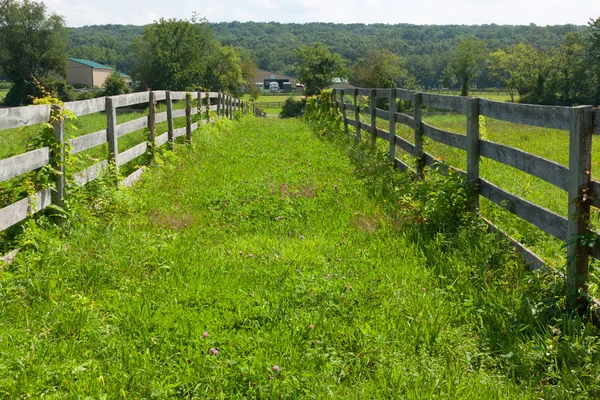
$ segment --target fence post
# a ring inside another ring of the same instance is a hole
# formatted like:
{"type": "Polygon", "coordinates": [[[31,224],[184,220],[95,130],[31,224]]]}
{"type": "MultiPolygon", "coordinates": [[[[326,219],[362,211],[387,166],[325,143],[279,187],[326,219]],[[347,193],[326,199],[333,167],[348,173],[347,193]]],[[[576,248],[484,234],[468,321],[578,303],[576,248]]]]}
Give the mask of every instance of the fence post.
{"type": "Polygon", "coordinates": [[[477,212],[479,208],[479,182],[480,176],[479,172],[480,152],[479,112],[479,98],[466,100],[467,134],[467,179],[473,182],[477,185],[476,195],[473,196],[470,206],[473,212],[477,212]]]}
{"type": "Polygon", "coordinates": [[[191,94],[187,92],[186,97],[186,139],[189,144],[192,140],[192,101],[191,94]]]}
{"type": "Polygon", "coordinates": [[[348,133],[348,123],[345,106],[344,97],[345,92],[342,88],[340,91],[341,105],[341,109],[343,118],[344,126],[345,133],[348,133]]]}
{"type": "Polygon", "coordinates": [[[356,132],[355,141],[358,145],[361,139],[361,126],[360,113],[360,109],[358,101],[358,89],[356,88],[355,87],[353,95],[354,99],[355,116],[356,124],[356,132]]]}
{"type": "Polygon", "coordinates": [[[118,150],[118,138],[117,134],[116,113],[116,108],[112,98],[108,97],[106,99],[107,132],[107,138],[109,151],[108,158],[109,164],[111,161],[114,165],[115,173],[117,177],[117,185],[118,183],[118,175],[119,167],[117,161],[119,151],[118,150]]]}
{"type": "Polygon", "coordinates": [[[569,309],[583,311],[587,306],[587,299],[585,293],[587,288],[589,248],[585,243],[581,243],[580,238],[588,233],[590,206],[589,190],[591,181],[591,151],[592,139],[593,107],[589,106],[572,107],[569,153],[568,212],[567,273],[566,279],[567,293],[567,304],[569,309]]]}
{"type": "Polygon", "coordinates": [[[149,94],[149,104],[148,127],[148,140],[150,147],[151,158],[154,159],[155,154],[154,153],[156,142],[156,94],[152,90],[149,94]]]}
{"type": "Polygon", "coordinates": [[[222,96],[221,92],[218,92],[217,103],[217,110],[216,114],[217,116],[221,116],[221,111],[222,107],[221,100],[222,96]]]}
{"type": "Polygon", "coordinates": [[[371,141],[372,145],[376,145],[377,135],[377,129],[376,122],[377,124],[376,109],[376,99],[377,101],[376,89],[371,89],[370,94],[370,107],[371,135],[371,141]]]}
{"type": "Polygon", "coordinates": [[[425,164],[425,156],[423,148],[423,138],[422,115],[422,93],[415,93],[413,96],[414,120],[415,149],[416,165],[416,170],[418,178],[422,177],[425,164]]]}
{"type": "Polygon", "coordinates": [[[167,119],[168,123],[168,140],[170,144],[171,149],[174,150],[174,130],[173,109],[172,105],[171,92],[166,90],[167,119]]]}
{"type": "Polygon", "coordinates": [[[65,142],[64,121],[62,117],[62,107],[53,104],[52,111],[53,121],[52,121],[54,137],[59,146],[57,150],[58,154],[54,152],[51,155],[51,159],[56,161],[56,165],[52,165],[53,170],[58,171],[55,180],[56,189],[51,193],[52,203],[59,207],[64,207],[65,187],[66,183],[65,170],[65,142]]]}
{"type": "Polygon", "coordinates": [[[207,124],[210,124],[210,109],[211,105],[210,98],[210,92],[207,91],[206,94],[206,114],[207,124]]]}
{"type": "Polygon", "coordinates": [[[396,97],[397,97],[395,85],[390,89],[389,102],[389,113],[388,117],[389,123],[389,130],[388,128],[389,136],[389,151],[390,159],[395,167],[396,134],[395,136],[396,128],[396,120],[395,116],[396,106],[396,97]]]}
{"type": "Polygon", "coordinates": [[[228,94],[229,104],[229,119],[232,120],[233,120],[233,97],[229,95],[228,94]]]}

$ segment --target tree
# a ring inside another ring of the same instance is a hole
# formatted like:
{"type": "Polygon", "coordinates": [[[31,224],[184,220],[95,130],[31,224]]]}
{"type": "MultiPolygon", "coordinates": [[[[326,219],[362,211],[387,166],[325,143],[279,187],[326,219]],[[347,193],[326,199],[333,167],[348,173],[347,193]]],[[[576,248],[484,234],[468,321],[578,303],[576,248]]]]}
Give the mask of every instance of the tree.
{"type": "Polygon", "coordinates": [[[241,94],[241,90],[244,84],[241,66],[241,58],[232,46],[223,46],[217,45],[209,62],[204,81],[204,86],[215,91],[222,91],[227,92],[237,97],[241,94]]]}
{"type": "Polygon", "coordinates": [[[511,97],[511,101],[515,102],[515,94],[522,96],[532,91],[536,80],[535,65],[539,60],[538,51],[533,46],[520,43],[509,47],[507,50],[499,50],[490,54],[488,62],[488,72],[490,77],[504,86],[511,97]]]}
{"type": "Polygon", "coordinates": [[[323,89],[331,85],[334,77],[347,77],[348,72],[344,65],[342,58],[337,54],[330,53],[327,47],[321,43],[310,46],[304,45],[299,47],[295,52],[296,60],[296,68],[300,83],[305,84],[305,92],[306,96],[310,96],[318,94],[323,89]]]}
{"type": "Polygon", "coordinates": [[[589,66],[592,70],[592,77],[593,81],[589,84],[593,87],[590,102],[596,105],[600,105],[600,16],[599,18],[590,20],[589,24],[591,32],[587,41],[586,46],[588,50],[589,66]]]}
{"type": "Polygon", "coordinates": [[[353,68],[353,82],[360,86],[370,88],[391,88],[402,82],[407,76],[403,63],[400,57],[388,50],[383,49],[369,52],[366,58],[359,59],[355,64],[353,68]]]}
{"type": "Polygon", "coordinates": [[[43,82],[43,78],[56,77],[63,77],[63,83],[66,76],[67,57],[66,52],[66,30],[63,18],[55,14],[48,14],[44,3],[27,0],[0,0],[0,69],[14,84],[4,100],[4,104],[14,106],[26,104],[30,104],[37,90],[36,80],[43,82]]]}
{"type": "Polygon", "coordinates": [[[139,82],[142,89],[146,88],[172,90],[192,90],[198,87],[203,82],[209,61],[214,53],[216,48],[211,29],[205,20],[198,21],[193,16],[191,20],[161,19],[153,24],[145,27],[142,36],[133,41],[134,65],[132,72],[133,80],[139,82]]]}
{"type": "Polygon", "coordinates": [[[472,80],[476,78],[482,69],[485,58],[485,51],[486,45],[484,41],[474,38],[464,38],[459,43],[451,58],[450,67],[457,79],[461,84],[461,96],[468,96],[472,80]]]}
{"type": "Polygon", "coordinates": [[[102,93],[103,96],[111,96],[125,94],[129,93],[130,89],[128,85],[119,72],[113,71],[106,79],[103,85],[104,89],[102,93]]]}

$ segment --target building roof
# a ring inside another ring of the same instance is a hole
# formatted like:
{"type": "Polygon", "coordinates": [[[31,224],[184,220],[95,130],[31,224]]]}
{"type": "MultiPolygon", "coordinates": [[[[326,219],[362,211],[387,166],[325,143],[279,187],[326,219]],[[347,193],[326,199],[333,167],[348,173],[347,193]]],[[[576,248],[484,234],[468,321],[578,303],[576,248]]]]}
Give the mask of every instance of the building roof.
{"type": "Polygon", "coordinates": [[[85,65],[92,68],[114,70],[113,68],[108,66],[104,65],[88,60],[72,58],[69,58],[69,60],[85,65]]]}
{"type": "Polygon", "coordinates": [[[272,79],[271,76],[272,74],[274,77],[274,79],[288,79],[294,86],[297,82],[297,79],[292,77],[287,76],[259,69],[257,69],[256,72],[256,78],[257,82],[260,82],[265,80],[266,79],[272,79]]]}

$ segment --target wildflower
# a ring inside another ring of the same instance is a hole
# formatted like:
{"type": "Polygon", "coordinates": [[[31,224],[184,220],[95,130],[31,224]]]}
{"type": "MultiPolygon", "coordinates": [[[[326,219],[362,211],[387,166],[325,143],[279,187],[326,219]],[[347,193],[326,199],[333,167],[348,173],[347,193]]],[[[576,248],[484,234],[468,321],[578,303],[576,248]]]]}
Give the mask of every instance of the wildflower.
{"type": "Polygon", "coordinates": [[[298,269],[296,269],[296,272],[298,273],[302,272],[298,269]]]}
{"type": "Polygon", "coordinates": [[[273,369],[275,372],[279,372],[280,371],[280,367],[277,365],[276,364],[273,368],[273,369]]]}
{"type": "Polygon", "coordinates": [[[216,356],[217,356],[219,352],[218,350],[214,348],[210,348],[209,352],[213,355],[216,356]]]}
{"type": "Polygon", "coordinates": [[[424,288],[423,286],[422,291],[425,292],[426,290],[425,286],[424,288]]]}
{"type": "Polygon", "coordinates": [[[210,335],[209,334],[208,332],[204,332],[202,336],[204,337],[202,338],[206,338],[210,335]]]}
{"type": "Polygon", "coordinates": [[[314,325],[312,324],[310,324],[309,327],[309,329],[314,329],[314,325]]]}
{"type": "Polygon", "coordinates": [[[304,240],[305,237],[302,235],[300,237],[301,240],[304,240]]]}

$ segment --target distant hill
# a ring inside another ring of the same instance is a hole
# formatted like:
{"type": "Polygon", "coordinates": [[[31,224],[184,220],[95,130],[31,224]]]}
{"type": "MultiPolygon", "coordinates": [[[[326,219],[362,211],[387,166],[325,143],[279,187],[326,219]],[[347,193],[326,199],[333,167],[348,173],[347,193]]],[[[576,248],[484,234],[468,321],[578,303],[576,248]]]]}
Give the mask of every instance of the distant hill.
{"type": "MultiPolygon", "coordinates": [[[[522,41],[544,48],[557,46],[566,33],[585,30],[586,26],[564,25],[543,27],[534,25],[523,26],[491,25],[468,25],[350,24],[318,23],[296,24],[244,22],[211,23],[218,40],[223,44],[246,48],[257,62],[259,68],[288,75],[295,75],[293,52],[299,45],[321,42],[326,44],[332,52],[338,53],[351,62],[366,55],[369,50],[375,48],[386,48],[400,55],[404,60],[409,71],[423,86],[436,85],[440,74],[447,61],[449,52],[453,50],[461,37],[472,36],[485,40],[490,50],[503,48],[522,41]]],[[[130,25],[100,25],[70,29],[69,53],[71,57],[83,58],[114,66],[124,72],[129,72],[133,61],[129,47],[134,38],[141,34],[143,27],[130,25]]],[[[480,80],[481,86],[488,86],[484,75],[480,80]]]]}

